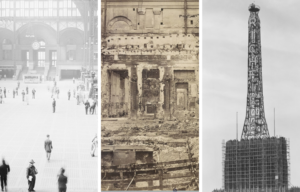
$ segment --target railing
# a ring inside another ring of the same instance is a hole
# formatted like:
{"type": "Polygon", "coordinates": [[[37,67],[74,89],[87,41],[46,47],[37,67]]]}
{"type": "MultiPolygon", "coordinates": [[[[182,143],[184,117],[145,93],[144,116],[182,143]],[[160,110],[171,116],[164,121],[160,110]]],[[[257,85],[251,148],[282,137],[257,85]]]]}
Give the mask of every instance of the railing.
{"type": "Polygon", "coordinates": [[[102,117],[107,118],[114,118],[127,117],[128,115],[128,103],[126,102],[111,102],[107,103],[101,103],[102,109],[102,117]]]}
{"type": "Polygon", "coordinates": [[[185,189],[189,186],[193,185],[198,181],[194,179],[195,174],[199,175],[199,167],[198,158],[194,158],[190,159],[180,160],[174,161],[153,163],[141,164],[120,165],[116,166],[101,166],[101,179],[102,190],[117,191],[131,190],[139,191],[143,190],[168,189],[172,189],[175,187],[178,189],[185,189]],[[177,181],[173,179],[179,179],[181,178],[187,178],[186,181],[177,181]],[[136,185],[143,185],[145,186],[137,187],[136,185]],[[119,174],[118,178],[115,177],[119,174]]]}

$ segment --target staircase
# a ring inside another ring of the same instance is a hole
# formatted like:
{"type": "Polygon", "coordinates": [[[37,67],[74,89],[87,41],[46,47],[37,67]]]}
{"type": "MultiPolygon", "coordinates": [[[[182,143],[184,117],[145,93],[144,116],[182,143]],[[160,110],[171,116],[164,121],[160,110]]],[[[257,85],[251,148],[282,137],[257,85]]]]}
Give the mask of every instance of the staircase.
{"type": "Polygon", "coordinates": [[[17,77],[18,80],[23,80],[23,74],[27,74],[28,73],[28,69],[29,68],[26,67],[22,68],[22,69],[19,73],[17,77]]]}
{"type": "Polygon", "coordinates": [[[48,64],[45,68],[43,76],[44,76],[43,82],[44,80],[45,82],[48,78],[49,73],[50,69],[49,65],[48,64]]]}
{"type": "Polygon", "coordinates": [[[45,68],[43,67],[36,67],[35,69],[36,73],[34,74],[38,74],[42,76],[43,75],[44,75],[45,68]]]}
{"type": "Polygon", "coordinates": [[[18,80],[18,78],[22,70],[22,65],[21,67],[17,67],[16,70],[16,74],[14,78],[14,80],[18,80]]]}
{"type": "Polygon", "coordinates": [[[53,80],[54,77],[55,79],[56,73],[56,68],[52,67],[54,68],[50,68],[48,74],[48,76],[47,76],[49,80],[53,80]]]}

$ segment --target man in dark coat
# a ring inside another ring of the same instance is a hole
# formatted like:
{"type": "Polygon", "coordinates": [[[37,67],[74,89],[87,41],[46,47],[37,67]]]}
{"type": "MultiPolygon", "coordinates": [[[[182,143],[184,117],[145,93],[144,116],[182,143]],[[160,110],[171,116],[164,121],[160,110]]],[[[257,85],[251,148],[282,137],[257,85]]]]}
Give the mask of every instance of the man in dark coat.
{"type": "Polygon", "coordinates": [[[33,164],[36,163],[32,160],[31,159],[29,167],[27,168],[26,175],[28,182],[29,187],[28,190],[30,192],[34,192],[34,188],[36,179],[36,176],[34,176],[38,173],[37,170],[33,164]]]}
{"type": "Polygon", "coordinates": [[[5,86],[3,91],[4,95],[4,98],[6,98],[6,90],[5,86]]]}
{"type": "Polygon", "coordinates": [[[68,92],[68,100],[70,100],[71,94],[70,89],[68,92]]]}
{"type": "Polygon", "coordinates": [[[34,88],[33,87],[32,94],[32,98],[35,99],[35,92],[36,92],[34,88]]]}
{"type": "Polygon", "coordinates": [[[6,192],[7,190],[7,175],[10,171],[10,168],[8,164],[7,165],[4,159],[2,161],[2,165],[0,167],[1,184],[1,186],[2,191],[4,191],[4,187],[6,192]]]}
{"type": "Polygon", "coordinates": [[[24,101],[25,95],[24,89],[22,92],[22,101],[24,101]]]}
{"type": "Polygon", "coordinates": [[[53,99],[52,105],[53,107],[53,113],[55,113],[56,102],[54,98],[53,99]]]}
{"type": "Polygon", "coordinates": [[[51,152],[53,147],[52,146],[52,141],[48,138],[51,136],[47,135],[47,139],[45,141],[44,146],[46,153],[46,154],[48,161],[50,160],[51,152]]]}
{"type": "Polygon", "coordinates": [[[59,192],[66,192],[67,188],[67,184],[66,186],[68,179],[64,174],[65,170],[64,168],[61,168],[60,173],[58,176],[58,186],[59,192]]]}
{"type": "Polygon", "coordinates": [[[90,104],[88,100],[86,100],[85,104],[84,102],[86,113],[86,115],[88,115],[88,111],[90,107],[90,104]]]}

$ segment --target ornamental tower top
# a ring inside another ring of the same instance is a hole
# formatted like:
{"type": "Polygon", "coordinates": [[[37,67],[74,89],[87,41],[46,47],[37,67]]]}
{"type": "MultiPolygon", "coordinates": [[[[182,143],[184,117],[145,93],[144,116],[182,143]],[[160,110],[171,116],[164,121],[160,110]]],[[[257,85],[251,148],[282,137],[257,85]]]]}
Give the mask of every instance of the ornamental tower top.
{"type": "Polygon", "coordinates": [[[243,128],[241,139],[260,138],[269,137],[269,133],[267,123],[265,118],[264,105],[263,95],[262,72],[261,45],[260,24],[260,20],[258,14],[260,10],[259,6],[252,4],[249,6],[250,16],[248,22],[248,82],[246,116],[243,128]]]}

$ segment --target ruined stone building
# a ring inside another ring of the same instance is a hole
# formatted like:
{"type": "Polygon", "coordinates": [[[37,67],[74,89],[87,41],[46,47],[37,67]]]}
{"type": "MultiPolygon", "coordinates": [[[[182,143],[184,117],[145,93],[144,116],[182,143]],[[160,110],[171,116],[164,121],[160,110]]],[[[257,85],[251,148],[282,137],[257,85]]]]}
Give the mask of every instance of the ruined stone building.
{"type": "Polygon", "coordinates": [[[13,78],[21,80],[24,74],[35,74],[47,79],[65,79],[80,78],[82,69],[88,69],[97,70],[97,54],[98,8],[98,4],[96,0],[2,0],[0,3],[0,65],[0,77],[13,78]]]}
{"type": "Polygon", "coordinates": [[[102,50],[101,69],[102,118],[120,118],[143,119],[148,118],[167,119],[175,119],[179,116],[190,115],[198,116],[199,100],[199,4],[198,0],[133,0],[129,1],[113,0],[102,0],[101,5],[101,46],[102,50]]]}

